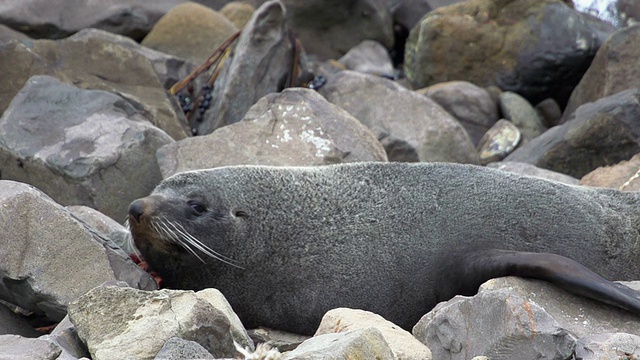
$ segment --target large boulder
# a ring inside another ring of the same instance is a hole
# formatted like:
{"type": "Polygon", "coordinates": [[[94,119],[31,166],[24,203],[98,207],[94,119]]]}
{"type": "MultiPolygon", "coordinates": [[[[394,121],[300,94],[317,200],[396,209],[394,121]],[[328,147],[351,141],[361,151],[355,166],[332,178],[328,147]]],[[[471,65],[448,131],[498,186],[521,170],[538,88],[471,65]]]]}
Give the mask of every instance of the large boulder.
{"type": "Polygon", "coordinates": [[[49,76],[35,76],[29,80],[25,86],[16,96],[0,119],[0,169],[2,178],[33,184],[63,205],[84,205],[91,206],[119,222],[126,218],[129,203],[137,198],[147,195],[162,178],[155,157],[155,151],[161,146],[174,141],[166,133],[150,124],[144,114],[121,97],[101,90],[83,90],[63,83],[49,76]]]}
{"type": "Polygon", "coordinates": [[[158,161],[164,178],[182,171],[232,165],[272,165],[305,166],[322,165],[345,162],[370,161],[387,161],[386,153],[371,131],[342,109],[330,103],[314,91],[300,88],[291,88],[279,93],[273,93],[264,97],[251,107],[242,121],[219,129],[208,135],[189,138],[163,146],[157,153],[158,161]]]}
{"type": "Polygon", "coordinates": [[[92,36],[86,31],[65,39],[56,41],[48,40],[39,40],[28,43],[11,42],[0,48],[0,66],[3,70],[3,75],[0,79],[0,112],[5,111],[11,101],[32,75],[50,75],[66,83],[85,89],[96,89],[114,92],[127,100],[135,107],[146,114],[147,119],[177,140],[187,137],[187,130],[184,121],[180,121],[182,114],[175,110],[150,60],[139,53],[124,46],[119,45],[104,37],[92,36]]]}
{"type": "Polygon", "coordinates": [[[343,71],[330,79],[319,92],[334,104],[340,106],[368,127],[383,145],[390,161],[439,161],[469,163],[478,163],[478,156],[473,143],[468,134],[458,121],[435,102],[427,97],[406,89],[391,80],[351,71],[343,71]]]}
{"type": "Polygon", "coordinates": [[[455,80],[466,80],[481,86],[496,85],[500,88],[518,93],[534,104],[548,97],[553,97],[561,104],[565,104],[571,92],[587,69],[594,55],[606,37],[614,28],[576,11],[559,0],[471,0],[436,9],[427,14],[411,32],[405,47],[405,70],[407,78],[417,87],[424,87],[441,82],[455,80]]]}
{"type": "Polygon", "coordinates": [[[640,56],[640,24],[617,31],[607,40],[598,51],[589,68],[571,95],[563,114],[563,120],[567,121],[575,110],[582,105],[630,88],[640,88],[640,69],[637,65],[637,60],[640,56]]]}

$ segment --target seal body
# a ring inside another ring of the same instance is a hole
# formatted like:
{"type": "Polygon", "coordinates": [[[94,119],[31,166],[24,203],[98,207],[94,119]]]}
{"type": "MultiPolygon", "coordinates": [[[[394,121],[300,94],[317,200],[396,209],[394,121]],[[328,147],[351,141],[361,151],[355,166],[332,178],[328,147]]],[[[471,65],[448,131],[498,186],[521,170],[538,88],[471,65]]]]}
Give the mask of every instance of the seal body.
{"type": "MultiPolygon", "coordinates": [[[[137,200],[130,206],[130,227],[135,244],[152,268],[163,278],[165,287],[183,289],[217,288],[224,294],[247,327],[265,326],[305,334],[312,334],[326,311],[340,306],[370,310],[407,329],[439,302],[457,294],[473,294],[481,283],[491,277],[513,275],[537,277],[553,281],[567,277],[569,286],[590,297],[594,282],[608,282],[587,270],[615,280],[640,279],[639,195],[611,190],[577,187],[476,166],[454,164],[360,163],[318,167],[280,167],[238,166],[179,173],[163,181],[149,197],[137,200]],[[538,253],[554,253],[581,263],[568,266],[538,253]]],[[[605,289],[591,297],[607,301],[612,290],[605,289]]],[[[640,306],[631,293],[630,307],[640,306]]]]}

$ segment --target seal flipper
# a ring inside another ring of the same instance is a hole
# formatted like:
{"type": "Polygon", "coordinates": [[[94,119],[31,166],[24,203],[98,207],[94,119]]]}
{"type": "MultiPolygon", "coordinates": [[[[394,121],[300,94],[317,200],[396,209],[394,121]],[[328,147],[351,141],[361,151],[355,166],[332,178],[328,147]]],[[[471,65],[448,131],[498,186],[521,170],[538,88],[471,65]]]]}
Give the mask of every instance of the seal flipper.
{"type": "MultiPolygon", "coordinates": [[[[624,309],[640,316],[640,293],[626,286],[608,281],[584,266],[568,258],[555,254],[522,252],[502,250],[485,250],[476,252],[468,252],[463,256],[463,261],[457,263],[457,269],[453,271],[458,278],[453,284],[445,285],[443,289],[438,289],[438,298],[460,294],[467,295],[471,292],[475,293],[480,285],[489,279],[506,276],[516,276],[544,280],[559,286],[569,292],[624,309]]],[[[451,269],[453,263],[447,268],[451,269]]]]}

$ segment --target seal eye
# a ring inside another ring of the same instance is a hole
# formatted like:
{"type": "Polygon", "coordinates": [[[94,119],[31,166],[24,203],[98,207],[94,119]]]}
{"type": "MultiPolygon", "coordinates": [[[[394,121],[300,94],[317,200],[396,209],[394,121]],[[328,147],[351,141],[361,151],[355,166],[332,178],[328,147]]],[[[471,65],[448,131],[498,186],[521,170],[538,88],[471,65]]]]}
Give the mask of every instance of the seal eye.
{"type": "Polygon", "coordinates": [[[196,215],[201,215],[207,211],[205,210],[207,210],[205,206],[202,202],[195,200],[190,200],[188,203],[188,204],[192,210],[196,215]]]}

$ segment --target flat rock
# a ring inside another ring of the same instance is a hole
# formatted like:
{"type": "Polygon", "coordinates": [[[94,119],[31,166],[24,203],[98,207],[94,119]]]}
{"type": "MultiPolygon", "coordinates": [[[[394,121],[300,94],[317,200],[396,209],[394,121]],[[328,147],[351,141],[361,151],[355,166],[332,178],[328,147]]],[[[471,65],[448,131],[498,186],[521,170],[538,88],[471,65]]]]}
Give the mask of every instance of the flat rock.
{"type": "Polygon", "coordinates": [[[585,360],[604,360],[609,359],[613,360],[626,359],[632,359],[640,357],[640,336],[623,333],[607,333],[605,334],[595,334],[586,336],[578,340],[575,353],[576,359],[585,360]]]}
{"type": "Polygon", "coordinates": [[[325,86],[320,89],[320,93],[332,103],[341,107],[369,128],[383,145],[390,161],[436,161],[470,163],[478,164],[478,155],[469,136],[460,123],[435,102],[429,98],[406,89],[391,80],[351,71],[342,71],[330,79],[325,86]]]}
{"type": "Polygon", "coordinates": [[[62,353],[62,349],[55,343],[46,339],[32,338],[28,338],[17,335],[0,335],[0,360],[57,360],[62,353]]]}
{"type": "Polygon", "coordinates": [[[147,195],[162,178],[155,157],[156,149],[173,141],[169,135],[149,123],[140,111],[115,94],[98,90],[82,90],[47,76],[35,76],[28,81],[25,86],[15,97],[0,119],[0,158],[2,178],[32,184],[63,205],[88,205],[117,220],[125,219],[129,203],[137,198],[147,195]]]}
{"type": "Polygon", "coordinates": [[[85,89],[105,90],[118,94],[145,115],[150,122],[163,130],[176,140],[187,137],[187,129],[184,123],[180,122],[181,115],[176,111],[149,59],[137,52],[114,43],[104,37],[94,36],[88,30],[62,40],[35,40],[27,45],[19,42],[11,42],[0,48],[0,68],[5,69],[0,80],[0,112],[5,111],[10,102],[33,75],[49,75],[55,77],[61,81],[85,89]]]}
{"type": "Polygon", "coordinates": [[[601,99],[594,102],[585,104],[578,108],[564,124],[551,128],[541,135],[522,146],[504,159],[508,161],[526,162],[540,167],[569,175],[573,177],[580,178],[598,167],[615,164],[623,160],[627,160],[636,154],[640,152],[640,89],[630,89],[601,99]]]}
{"type": "Polygon", "coordinates": [[[176,337],[171,337],[164,345],[155,357],[154,360],[171,360],[194,359],[215,359],[215,357],[201,345],[194,341],[186,340],[176,337]]]}
{"type": "Polygon", "coordinates": [[[24,318],[17,314],[6,306],[0,303],[0,335],[19,335],[23,337],[35,338],[42,335],[32,327],[24,318]]]}
{"type": "Polygon", "coordinates": [[[208,7],[192,2],[186,2],[173,8],[161,18],[156,23],[146,37],[142,40],[141,44],[150,48],[190,60],[201,65],[212,53],[230,37],[238,31],[235,25],[223,15],[208,7]]]}
{"type": "Polygon", "coordinates": [[[112,241],[118,246],[127,254],[135,254],[137,251],[131,240],[130,232],[120,223],[100,212],[87,206],[79,205],[65,206],[73,215],[93,228],[98,233],[112,241]]]}
{"type": "Polygon", "coordinates": [[[127,281],[130,286],[151,289],[155,288],[155,283],[150,276],[139,268],[124,254],[119,254],[82,223],[77,220],[65,209],[40,191],[26,184],[9,181],[0,181],[0,201],[3,205],[0,209],[0,232],[6,235],[0,238],[0,246],[3,250],[0,254],[0,273],[2,277],[0,284],[0,297],[5,300],[24,309],[46,317],[52,321],[60,321],[66,314],[67,304],[94,287],[106,281],[117,280],[127,281]]]}
{"type": "Polygon", "coordinates": [[[250,108],[242,121],[219,129],[208,135],[190,138],[166,145],[158,150],[157,154],[162,173],[164,178],[181,171],[208,168],[230,165],[272,165],[307,166],[360,161],[386,161],[387,157],[382,146],[368,128],[363,125],[344,110],[330,103],[314,91],[301,88],[294,88],[267,95],[250,108]],[[203,149],[216,149],[215,155],[203,149]]]}
{"type": "Polygon", "coordinates": [[[564,104],[588,67],[596,52],[608,35],[615,30],[612,26],[577,11],[561,1],[547,0],[504,1],[500,0],[471,0],[435,9],[427,14],[411,31],[406,43],[404,68],[407,77],[417,89],[445,81],[464,80],[483,87],[495,85],[505,90],[518,93],[534,104],[551,97],[564,104]]]}

